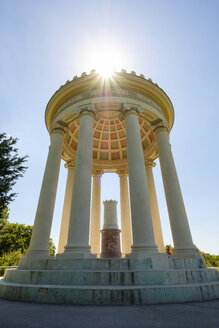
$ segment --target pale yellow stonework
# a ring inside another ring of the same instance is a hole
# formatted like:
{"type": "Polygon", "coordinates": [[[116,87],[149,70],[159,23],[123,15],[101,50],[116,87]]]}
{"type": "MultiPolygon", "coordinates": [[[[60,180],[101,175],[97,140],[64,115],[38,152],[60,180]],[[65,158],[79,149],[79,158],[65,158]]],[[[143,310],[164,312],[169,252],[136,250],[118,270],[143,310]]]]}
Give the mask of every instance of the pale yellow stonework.
{"type": "Polygon", "coordinates": [[[100,232],[101,212],[101,172],[97,172],[93,173],[93,181],[92,202],[91,215],[90,236],[90,240],[91,252],[94,254],[99,255],[100,253],[100,232]]]}
{"type": "Polygon", "coordinates": [[[129,194],[127,176],[129,175],[124,170],[120,170],[118,173],[120,181],[120,197],[121,217],[121,228],[122,236],[121,234],[122,242],[122,252],[123,256],[124,256],[131,253],[132,239],[132,238],[131,218],[130,213],[129,194]]]}
{"type": "Polygon", "coordinates": [[[72,193],[74,180],[74,167],[71,162],[66,164],[66,168],[68,169],[67,183],[66,186],[65,197],[64,201],[62,218],[58,248],[58,252],[59,254],[64,252],[64,247],[67,243],[67,241],[69,225],[70,214],[71,204],[72,193]]]}
{"type": "Polygon", "coordinates": [[[148,185],[149,196],[151,209],[152,217],[152,221],[153,225],[155,242],[158,247],[158,251],[162,253],[164,253],[165,252],[161,225],[159,212],[157,199],[155,186],[152,169],[154,165],[156,164],[151,161],[147,161],[146,164],[146,173],[148,185]]]}

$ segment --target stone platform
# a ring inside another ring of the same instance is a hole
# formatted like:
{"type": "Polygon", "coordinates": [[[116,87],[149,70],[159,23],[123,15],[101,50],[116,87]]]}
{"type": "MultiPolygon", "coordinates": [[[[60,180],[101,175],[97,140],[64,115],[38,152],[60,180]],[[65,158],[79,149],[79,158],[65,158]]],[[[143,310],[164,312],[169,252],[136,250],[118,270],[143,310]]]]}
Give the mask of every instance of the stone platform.
{"type": "Polygon", "coordinates": [[[151,259],[143,259],[55,259],[35,261],[29,261],[21,265],[19,269],[14,269],[6,270],[5,276],[0,283],[0,297],[5,299],[27,301],[43,303],[64,304],[111,305],[150,304],[169,303],[211,300],[219,298],[219,269],[215,268],[201,268],[201,263],[199,259],[168,259],[168,268],[162,269],[157,269],[151,259]]]}

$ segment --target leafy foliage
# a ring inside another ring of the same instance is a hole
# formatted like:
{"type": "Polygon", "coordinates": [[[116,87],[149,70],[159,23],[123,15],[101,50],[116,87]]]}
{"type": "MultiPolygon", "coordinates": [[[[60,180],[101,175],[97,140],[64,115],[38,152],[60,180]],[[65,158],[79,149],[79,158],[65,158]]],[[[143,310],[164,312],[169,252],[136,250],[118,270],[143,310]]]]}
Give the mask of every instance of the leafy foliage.
{"type": "MultiPolygon", "coordinates": [[[[20,251],[23,255],[29,246],[31,238],[33,227],[31,226],[26,226],[23,224],[13,223],[9,223],[4,226],[0,235],[0,257],[4,256],[4,255],[12,252],[19,251],[20,251]]],[[[49,246],[49,255],[54,256],[56,248],[52,240],[53,239],[50,239],[49,246]]]]}
{"type": "Polygon", "coordinates": [[[17,142],[17,138],[7,137],[5,133],[1,133],[0,136],[0,217],[2,217],[4,211],[6,206],[16,197],[16,193],[11,192],[14,185],[19,177],[22,177],[27,168],[23,165],[27,160],[28,156],[20,157],[18,155],[18,150],[14,147],[17,142]]]}
{"type": "Polygon", "coordinates": [[[52,238],[50,238],[49,243],[49,255],[51,256],[55,256],[56,248],[55,244],[53,242],[52,238]]]}
{"type": "Polygon", "coordinates": [[[0,211],[1,212],[0,219],[0,235],[1,233],[1,232],[4,227],[8,222],[9,215],[9,211],[7,206],[6,206],[1,210],[0,211]]]}
{"type": "Polygon", "coordinates": [[[0,258],[0,276],[4,275],[5,270],[7,266],[17,266],[19,261],[23,255],[21,251],[22,250],[18,250],[5,254],[1,257],[0,258]]]}
{"type": "Polygon", "coordinates": [[[195,247],[198,253],[202,255],[204,257],[206,264],[207,267],[219,267],[219,255],[214,255],[200,251],[195,245],[195,247]]]}
{"type": "Polygon", "coordinates": [[[24,224],[12,223],[7,223],[2,230],[0,237],[0,256],[1,256],[6,253],[11,253],[9,252],[20,250],[23,254],[26,249],[27,249],[29,245],[32,232],[32,226],[25,226],[24,224]]]}
{"type": "MultiPolygon", "coordinates": [[[[19,260],[23,257],[26,252],[26,248],[23,253],[21,249],[17,249],[19,250],[15,250],[8,252],[10,253],[4,253],[0,258],[0,276],[3,276],[6,269],[8,267],[18,266],[19,260]]],[[[49,254],[50,256],[54,256],[55,254],[56,248],[52,240],[53,239],[50,239],[49,244],[49,254]]],[[[27,226],[31,228],[33,227],[29,226],[27,226]]],[[[11,248],[13,248],[12,246],[11,248]]],[[[31,230],[32,232],[32,229],[31,230]]],[[[31,235],[30,236],[31,238],[31,235]]]]}
{"type": "MultiPolygon", "coordinates": [[[[196,245],[194,245],[196,249],[197,252],[203,256],[207,267],[219,267],[219,255],[214,255],[207,253],[204,252],[199,250],[196,245]]],[[[170,255],[169,253],[169,249],[171,249],[174,255],[174,249],[171,245],[167,245],[166,244],[165,249],[166,254],[170,255]]]]}

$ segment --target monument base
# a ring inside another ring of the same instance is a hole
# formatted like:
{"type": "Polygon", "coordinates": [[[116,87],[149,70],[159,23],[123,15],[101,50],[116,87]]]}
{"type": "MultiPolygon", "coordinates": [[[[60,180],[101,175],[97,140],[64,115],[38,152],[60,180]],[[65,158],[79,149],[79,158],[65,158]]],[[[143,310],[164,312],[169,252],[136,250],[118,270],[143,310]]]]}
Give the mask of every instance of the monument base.
{"type": "Polygon", "coordinates": [[[120,234],[121,230],[117,229],[103,229],[102,231],[101,229],[102,239],[102,245],[101,249],[102,249],[100,256],[100,258],[121,258],[122,254],[121,252],[120,241],[120,234]]]}
{"type": "Polygon", "coordinates": [[[193,301],[204,301],[219,298],[219,268],[203,268],[199,266],[202,264],[194,259],[167,259],[168,266],[163,268],[155,269],[153,259],[149,258],[117,259],[70,259],[58,258],[55,259],[21,262],[18,269],[12,269],[6,270],[4,278],[0,282],[0,297],[10,300],[38,302],[41,303],[64,304],[110,305],[152,304],[184,302],[193,301]]]}

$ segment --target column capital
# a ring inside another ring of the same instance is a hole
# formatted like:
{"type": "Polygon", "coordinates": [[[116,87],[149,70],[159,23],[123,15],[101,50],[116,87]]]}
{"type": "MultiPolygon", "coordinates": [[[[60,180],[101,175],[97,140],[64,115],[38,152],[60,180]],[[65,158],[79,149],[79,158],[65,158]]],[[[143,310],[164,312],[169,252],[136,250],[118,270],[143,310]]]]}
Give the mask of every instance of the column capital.
{"type": "Polygon", "coordinates": [[[93,169],[92,174],[93,177],[97,177],[97,176],[101,178],[103,174],[104,173],[100,170],[94,170],[93,169]]]}
{"type": "Polygon", "coordinates": [[[149,159],[150,160],[146,160],[145,163],[146,168],[155,167],[156,165],[157,164],[153,161],[149,159]]]}
{"type": "Polygon", "coordinates": [[[53,123],[50,130],[50,135],[51,137],[54,133],[58,133],[63,135],[64,136],[68,130],[68,125],[65,123],[61,121],[59,121],[54,123],[53,123]]]}
{"type": "Polygon", "coordinates": [[[66,167],[64,168],[70,169],[74,169],[75,167],[75,163],[74,165],[73,161],[69,161],[67,162],[66,162],[64,166],[66,167]]]}
{"type": "Polygon", "coordinates": [[[87,115],[89,115],[93,118],[95,118],[96,114],[96,109],[94,104],[88,104],[90,105],[83,106],[79,108],[80,117],[87,115]]]}
{"type": "Polygon", "coordinates": [[[168,133],[169,136],[170,131],[168,126],[165,122],[160,119],[157,120],[153,122],[152,123],[151,128],[150,126],[151,130],[152,131],[156,134],[161,131],[164,131],[168,133]]]}
{"type": "Polygon", "coordinates": [[[122,169],[120,169],[115,172],[117,173],[119,177],[124,176],[128,176],[128,170],[122,169]]]}
{"type": "Polygon", "coordinates": [[[123,105],[122,113],[124,118],[129,114],[136,114],[138,118],[140,112],[141,114],[144,111],[142,107],[140,106],[136,106],[131,104],[125,103],[123,105]]]}

